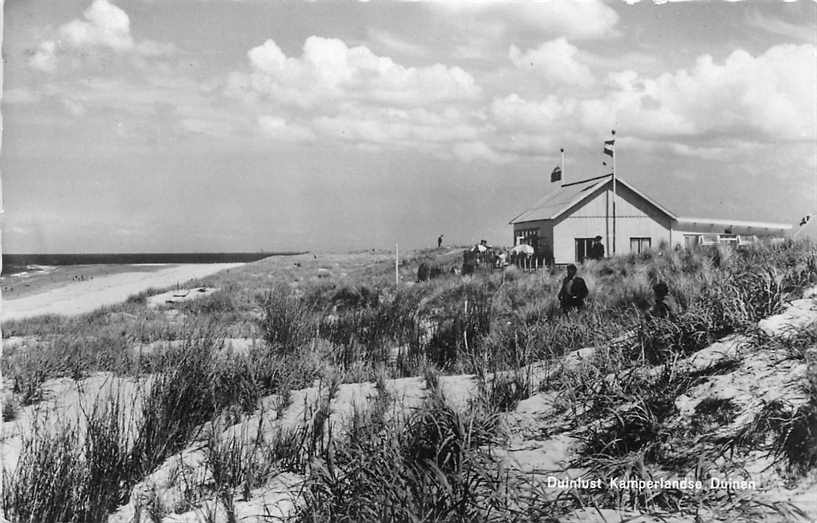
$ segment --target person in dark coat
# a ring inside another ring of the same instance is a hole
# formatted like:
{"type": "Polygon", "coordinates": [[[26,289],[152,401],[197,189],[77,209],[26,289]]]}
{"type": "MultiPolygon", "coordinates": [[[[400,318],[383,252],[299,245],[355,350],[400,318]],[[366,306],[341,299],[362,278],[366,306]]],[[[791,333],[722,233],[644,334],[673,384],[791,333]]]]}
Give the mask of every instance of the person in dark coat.
{"type": "Polygon", "coordinates": [[[562,283],[558,296],[561,307],[564,312],[581,309],[584,307],[584,301],[589,292],[583,278],[576,276],[577,270],[576,265],[570,264],[567,267],[567,274],[562,283]]]}
{"type": "Polygon", "coordinates": [[[604,258],[605,252],[604,246],[601,242],[602,238],[601,236],[596,236],[593,241],[590,247],[588,254],[588,258],[595,260],[600,260],[604,258]]]}
{"type": "Polygon", "coordinates": [[[471,249],[464,251],[463,256],[462,275],[466,275],[473,274],[476,268],[477,264],[477,254],[474,249],[471,249]]]}
{"type": "Polygon", "coordinates": [[[441,234],[438,236],[437,243],[438,248],[441,248],[443,242],[444,234],[441,234]]]}
{"type": "Polygon", "coordinates": [[[649,312],[649,316],[656,318],[673,318],[678,312],[678,306],[674,299],[669,293],[668,285],[664,281],[660,281],[653,286],[653,289],[655,301],[649,312]]]}
{"type": "Polygon", "coordinates": [[[420,264],[418,268],[417,279],[418,282],[424,282],[429,280],[431,274],[431,267],[425,262],[420,264]]]}

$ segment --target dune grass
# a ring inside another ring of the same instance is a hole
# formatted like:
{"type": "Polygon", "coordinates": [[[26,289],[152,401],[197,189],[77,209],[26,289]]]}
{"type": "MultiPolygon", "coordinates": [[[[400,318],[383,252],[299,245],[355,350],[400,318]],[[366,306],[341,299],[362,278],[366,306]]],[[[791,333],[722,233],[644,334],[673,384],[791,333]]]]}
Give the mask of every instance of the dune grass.
{"type": "MultiPolygon", "coordinates": [[[[59,375],[80,378],[99,370],[147,378],[134,415],[125,420],[116,400],[85,413],[83,422],[65,421],[56,432],[43,425],[25,440],[18,467],[4,475],[3,507],[8,518],[31,521],[94,521],[126,502],[135,483],[196,439],[204,439],[212,494],[234,518],[234,503],[279,470],[296,471],[307,479],[299,520],[498,520],[551,517],[580,506],[595,506],[696,514],[702,504],[717,506],[723,500],[684,493],[630,493],[627,499],[608,491],[571,499],[546,500],[531,481],[504,468],[491,451],[505,438],[498,419],[538,390],[530,375],[530,364],[554,361],[575,348],[599,347],[592,365],[556,373],[542,386],[557,393],[562,410],[584,442],[576,464],[605,476],[647,477],[651,470],[693,469],[695,456],[666,423],[676,414],[674,400],[706,376],[680,369],[675,363],[727,334],[753,331],[757,320],[780,311],[783,303],[817,281],[817,251],[807,243],[790,243],[737,250],[651,252],[586,263],[579,271],[592,291],[586,309],[564,315],[556,299],[562,272],[486,272],[467,277],[447,275],[429,282],[393,287],[387,259],[359,271],[324,260],[306,260],[318,274],[310,279],[290,267],[280,277],[302,278],[297,284],[270,278],[258,265],[229,281],[220,275],[199,283],[218,286],[221,292],[177,307],[186,321],[169,328],[165,310],[146,309],[144,296],[77,318],[48,317],[14,322],[4,330],[43,338],[39,347],[8,351],[2,370],[13,379],[16,397],[23,406],[42,402],[42,384],[59,375]],[[256,411],[262,398],[310,385],[319,379],[326,387],[307,424],[263,444],[221,434],[228,421],[256,411]],[[341,381],[378,381],[378,398],[357,411],[349,431],[336,434],[330,403],[341,381]],[[430,395],[425,405],[405,417],[388,415],[393,401],[383,384],[387,377],[425,375],[430,395]],[[452,408],[438,389],[439,374],[475,373],[481,393],[464,411],[452,408]],[[653,318],[644,313],[651,303],[652,283],[665,280],[681,310],[671,318],[653,318]],[[224,350],[224,338],[237,332],[249,332],[265,341],[244,354],[224,350]],[[128,349],[133,343],[166,339],[181,342],[137,360],[128,349]],[[650,365],[661,372],[640,372],[650,365]]],[[[769,423],[734,437],[744,444],[771,436],[771,451],[796,475],[815,468],[816,385],[807,404],[796,409],[767,405],[769,423]]],[[[697,437],[730,418],[730,405],[714,403],[701,405],[691,435],[697,437]]],[[[793,358],[808,359],[815,336],[808,329],[786,342],[793,358]]],[[[410,261],[400,270],[410,276],[410,261]]],[[[414,261],[435,255],[427,251],[414,261]]]]}

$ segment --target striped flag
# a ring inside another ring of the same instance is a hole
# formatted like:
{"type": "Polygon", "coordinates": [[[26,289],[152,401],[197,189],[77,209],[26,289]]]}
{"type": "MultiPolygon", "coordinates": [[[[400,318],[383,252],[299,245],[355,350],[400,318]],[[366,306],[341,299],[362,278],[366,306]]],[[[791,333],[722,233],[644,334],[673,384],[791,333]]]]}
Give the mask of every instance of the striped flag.
{"type": "Polygon", "coordinates": [[[557,165],[554,169],[551,174],[551,183],[559,181],[562,179],[562,172],[561,167],[557,165]]]}
{"type": "Polygon", "coordinates": [[[603,153],[612,157],[614,156],[615,142],[614,138],[613,140],[608,140],[604,142],[604,146],[603,153]]]}

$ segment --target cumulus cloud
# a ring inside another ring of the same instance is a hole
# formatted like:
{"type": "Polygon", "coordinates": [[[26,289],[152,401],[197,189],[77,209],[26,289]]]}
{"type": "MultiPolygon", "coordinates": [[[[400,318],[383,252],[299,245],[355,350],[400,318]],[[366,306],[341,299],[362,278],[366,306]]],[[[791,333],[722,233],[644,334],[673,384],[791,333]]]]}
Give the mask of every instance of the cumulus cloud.
{"type": "Polygon", "coordinates": [[[817,48],[813,45],[778,45],[757,56],[742,50],[734,51],[720,64],[708,55],[700,56],[692,68],[664,74],[654,78],[645,78],[629,71],[609,76],[609,83],[615,89],[605,98],[584,102],[583,109],[585,122],[616,119],[643,136],[674,135],[706,137],[739,136],[757,140],[794,141],[814,138],[816,131],[814,95],[817,90],[817,48]]]}
{"type": "Polygon", "coordinates": [[[478,139],[487,117],[476,109],[481,99],[481,90],[472,76],[459,67],[438,64],[411,67],[400,64],[388,57],[379,56],[364,46],[351,47],[341,40],[312,36],[304,42],[302,56],[287,56],[274,41],[270,40],[248,51],[249,71],[231,73],[224,93],[244,102],[251,112],[264,115],[257,119],[258,129],[263,136],[279,141],[301,142],[319,139],[347,143],[366,150],[409,148],[441,156],[499,161],[499,156],[478,139]]]}
{"type": "Polygon", "coordinates": [[[107,0],[95,0],[83,13],[83,18],[69,21],[58,28],[55,37],[41,42],[29,61],[30,67],[46,72],[54,72],[57,68],[60,55],[72,53],[76,56],[85,56],[90,51],[106,51],[118,54],[128,54],[141,58],[162,56],[172,54],[176,49],[172,44],[156,42],[149,40],[135,40],[131,32],[129,16],[125,11],[107,0]]]}
{"type": "Polygon", "coordinates": [[[579,49],[568,42],[564,37],[542,43],[538,48],[522,51],[514,45],[510,47],[509,58],[518,69],[534,71],[546,79],[554,83],[585,87],[591,85],[594,81],[594,77],[589,67],[579,60],[579,49]]]}
{"type": "Polygon", "coordinates": [[[59,34],[68,45],[75,47],[96,46],[109,48],[116,51],[125,51],[130,50],[135,46],[130,30],[130,19],[124,11],[107,0],[95,0],[83,13],[84,20],[76,19],[67,23],[60,27],[59,34]]]}
{"type": "Polygon", "coordinates": [[[626,136],[637,138],[635,145],[658,141],[673,144],[675,154],[693,154],[705,147],[710,153],[727,148],[734,149],[742,143],[772,143],[812,141],[817,137],[817,107],[814,103],[814,94],[817,90],[817,47],[810,45],[775,45],[756,57],[743,50],[734,51],[720,63],[708,55],[700,56],[692,67],[650,77],[629,70],[608,74],[604,96],[587,93],[565,97],[551,95],[539,100],[527,100],[516,94],[495,98],[491,105],[492,120],[501,129],[529,133],[516,139],[518,143],[537,144],[531,136],[570,132],[592,135],[601,128],[618,128],[626,136]]]}
{"type": "Polygon", "coordinates": [[[52,40],[47,40],[40,43],[38,47],[29,61],[29,65],[33,68],[46,72],[53,72],[57,66],[56,52],[57,48],[56,42],[52,40]]]}
{"type": "Polygon", "coordinates": [[[619,18],[617,12],[600,0],[543,0],[524,2],[508,2],[504,0],[484,0],[480,1],[458,0],[436,0],[430,4],[455,16],[469,15],[479,20],[502,21],[539,29],[551,34],[559,34],[574,38],[591,38],[612,35],[619,18]]]}
{"type": "Polygon", "coordinates": [[[247,52],[251,69],[249,73],[232,73],[227,92],[240,93],[249,98],[270,98],[282,103],[308,108],[327,102],[352,99],[399,105],[424,104],[451,100],[472,99],[480,95],[480,91],[473,77],[459,67],[449,67],[439,64],[423,67],[406,67],[396,63],[391,58],[378,56],[364,46],[349,47],[341,40],[311,36],[304,43],[302,56],[298,58],[287,57],[275,42],[271,39],[247,52]]]}

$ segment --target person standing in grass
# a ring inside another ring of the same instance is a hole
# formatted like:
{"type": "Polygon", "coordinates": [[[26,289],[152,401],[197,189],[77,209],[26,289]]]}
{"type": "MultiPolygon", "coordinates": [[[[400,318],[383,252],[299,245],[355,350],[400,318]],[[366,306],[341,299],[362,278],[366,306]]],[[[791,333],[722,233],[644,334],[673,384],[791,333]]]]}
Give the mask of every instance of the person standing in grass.
{"type": "Polygon", "coordinates": [[[441,248],[443,242],[444,234],[440,234],[437,239],[437,248],[441,248]]]}
{"type": "Polygon", "coordinates": [[[653,287],[655,301],[649,312],[649,316],[656,318],[671,318],[678,314],[678,306],[674,299],[669,293],[668,285],[663,281],[658,281],[653,287]]]}
{"type": "Polygon", "coordinates": [[[588,258],[595,260],[600,260],[604,258],[605,252],[604,246],[601,242],[602,238],[601,236],[597,235],[594,239],[589,249],[588,258]]]}
{"type": "Polygon", "coordinates": [[[563,281],[559,292],[558,297],[562,310],[566,313],[572,310],[578,310],[584,308],[584,301],[589,292],[583,278],[576,276],[577,272],[577,267],[573,264],[567,265],[567,274],[563,281]]]}

